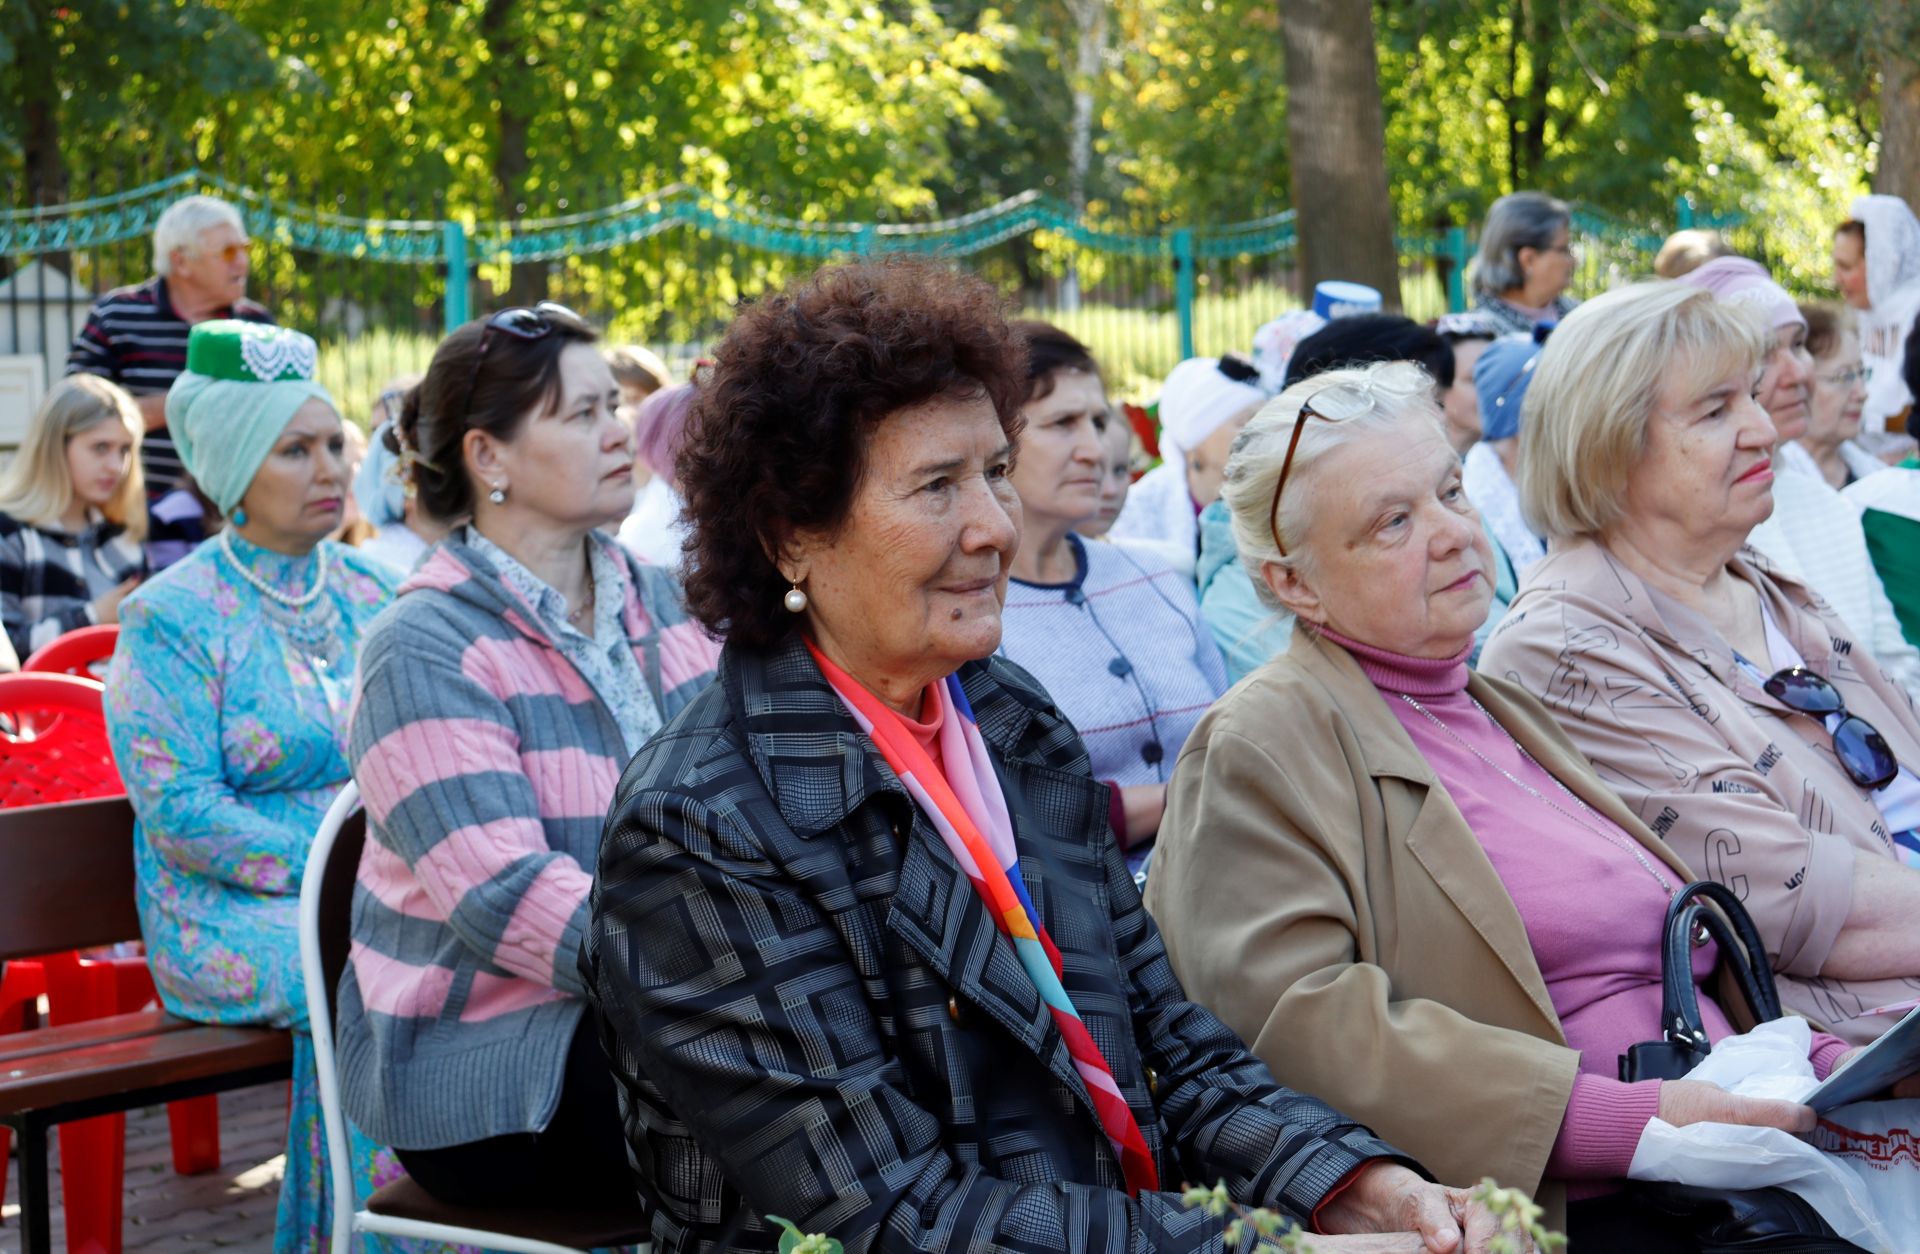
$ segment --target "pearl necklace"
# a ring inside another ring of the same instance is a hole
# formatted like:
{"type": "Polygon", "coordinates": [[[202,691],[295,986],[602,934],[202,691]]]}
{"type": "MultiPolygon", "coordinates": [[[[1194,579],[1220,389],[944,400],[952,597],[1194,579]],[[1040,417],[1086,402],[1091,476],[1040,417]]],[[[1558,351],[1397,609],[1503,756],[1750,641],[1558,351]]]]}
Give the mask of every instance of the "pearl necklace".
{"type": "MultiPolygon", "coordinates": [[[[1654,865],[1634,842],[1615,839],[1599,824],[1603,821],[1590,807],[1551,772],[1545,772],[1579,811],[1595,820],[1591,822],[1555,803],[1552,799],[1493,761],[1412,696],[1398,692],[1399,697],[1468,751],[1511,783],[1563,817],[1587,829],[1616,847],[1630,853],[1641,866],[1660,886],[1671,902],[1676,892],[1675,887],[1654,865]]],[[[1478,700],[1468,695],[1477,710],[1504,733],[1522,757],[1537,768],[1540,764],[1504,727],[1488,713],[1478,700]]]]}
{"type": "Polygon", "coordinates": [[[232,547],[233,528],[229,527],[221,531],[220,540],[222,551],[245,582],[263,595],[291,609],[302,609],[314,603],[325,591],[330,567],[326,550],[321,548],[318,560],[319,570],[312,587],[305,593],[295,596],[278,590],[251,571],[232,547]]]}

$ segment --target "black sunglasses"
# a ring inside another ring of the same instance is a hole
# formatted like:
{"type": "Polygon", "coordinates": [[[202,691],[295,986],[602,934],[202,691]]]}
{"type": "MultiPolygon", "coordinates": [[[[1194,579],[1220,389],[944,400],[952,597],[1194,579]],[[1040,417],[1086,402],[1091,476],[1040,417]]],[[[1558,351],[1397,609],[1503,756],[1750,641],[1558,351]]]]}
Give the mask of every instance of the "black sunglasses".
{"type": "Polygon", "coordinates": [[[557,302],[543,301],[532,307],[513,307],[501,310],[489,317],[483,327],[474,364],[459,412],[462,428],[469,416],[472,397],[492,342],[492,334],[497,331],[523,341],[536,341],[553,333],[557,329],[556,316],[577,324],[583,321],[577,313],[557,302]]]}
{"type": "Polygon", "coordinates": [[[1900,766],[1881,733],[1863,718],[1847,713],[1843,697],[1826,678],[1802,666],[1781,670],[1764,681],[1764,691],[1794,711],[1822,718],[1838,714],[1840,721],[1830,731],[1837,760],[1855,784],[1875,791],[1894,781],[1900,766]]]}

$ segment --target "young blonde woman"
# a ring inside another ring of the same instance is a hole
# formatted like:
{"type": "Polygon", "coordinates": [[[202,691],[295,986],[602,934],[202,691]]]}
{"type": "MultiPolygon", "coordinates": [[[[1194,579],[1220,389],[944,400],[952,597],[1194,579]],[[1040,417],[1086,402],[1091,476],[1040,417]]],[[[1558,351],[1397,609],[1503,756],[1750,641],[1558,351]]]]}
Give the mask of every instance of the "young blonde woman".
{"type": "Polygon", "coordinates": [[[118,385],[96,376],[78,375],[61,380],[44,399],[0,487],[0,614],[11,649],[22,658],[66,632],[92,624],[117,622],[121,601],[139,583],[147,568],[143,547],[148,522],[138,452],[143,426],[135,400],[118,385]]]}

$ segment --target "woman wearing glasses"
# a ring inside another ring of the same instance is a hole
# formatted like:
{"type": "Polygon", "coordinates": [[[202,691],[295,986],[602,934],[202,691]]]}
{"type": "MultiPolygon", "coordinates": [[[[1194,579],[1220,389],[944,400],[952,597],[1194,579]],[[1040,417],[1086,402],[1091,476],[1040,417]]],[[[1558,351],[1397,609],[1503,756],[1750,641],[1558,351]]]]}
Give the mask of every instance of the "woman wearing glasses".
{"type": "MultiPolygon", "coordinates": [[[[1469,502],[1426,375],[1405,362],[1323,374],[1289,388],[1250,422],[1229,464],[1226,496],[1243,558],[1271,600],[1298,620],[1290,648],[1233,689],[1194,730],[1176,768],[1146,898],[1183,984],[1246,1039],[1284,1082],[1324,1093],[1406,1144],[1447,1184],[1492,1177],[1535,1192],[1583,1251],[1611,1250],[1631,1218],[1611,1199],[1651,1118],[1811,1128],[1813,1112],[1794,1104],[1745,1100],[1698,1082],[1621,1084],[1617,1055],[1660,1032],[1662,920],[1671,895],[1691,878],[1681,860],[1613,794],[1540,703],[1515,684],[1470,671],[1465,661],[1491,600],[1491,546],[1469,502]]],[[[1821,1037],[1813,1061],[1824,1072],[1848,1047],[1821,1037]]],[[[1694,1247],[1651,1235],[1638,1254],[1694,1247]]],[[[1716,1035],[1731,1029],[1717,1007],[1705,1012],[1716,1035]]],[[[1704,981],[1714,961],[1703,949],[1694,971],[1704,981]]]]}
{"type": "Polygon", "coordinates": [[[1497,199],[1488,211],[1472,268],[1477,310],[1492,320],[1501,333],[1530,333],[1536,325],[1562,319],[1579,303],[1566,295],[1577,261],[1570,242],[1571,214],[1566,204],[1541,192],[1519,191],[1497,199]]]}
{"type": "Polygon", "coordinates": [[[1742,332],[1746,310],[1672,284],[1652,284],[1611,292],[1570,317],[1547,347],[1530,390],[1520,477],[1530,516],[1554,539],[1553,553],[1531,573],[1481,665],[1538,695],[1628,804],[1694,872],[1738,890],[1769,944],[1785,1003],[1855,1043],[1873,1039],[1892,1021],[1874,1010],[1920,995],[1920,776],[1920,725],[1911,703],[1824,600],[1746,547],[1749,532],[1773,510],[1776,427],[1752,397],[1764,340],[1742,332]]]}
{"type": "Polygon", "coordinates": [[[393,1148],[418,1184],[450,1204],[563,1207],[632,1201],[613,1083],[585,1012],[577,958],[603,819],[623,765],[711,676],[718,646],[684,615],[674,579],[634,560],[596,528],[616,526],[633,505],[631,431],[619,410],[620,393],[589,326],[559,306],[543,304],[464,325],[439,346],[424,381],[409,393],[395,428],[405,485],[430,517],[457,525],[409,577],[364,644],[349,752],[370,820],[352,923],[352,958],[340,990],[340,1067],[345,1111],[361,1129],[393,1148]]]}
{"type": "Polygon", "coordinates": [[[1837,490],[1889,466],[1858,443],[1867,390],[1857,319],[1844,307],[1822,304],[1803,304],[1798,307],[1808,326],[1806,346],[1813,359],[1808,428],[1797,442],[1809,455],[1828,484],[1837,490]]]}

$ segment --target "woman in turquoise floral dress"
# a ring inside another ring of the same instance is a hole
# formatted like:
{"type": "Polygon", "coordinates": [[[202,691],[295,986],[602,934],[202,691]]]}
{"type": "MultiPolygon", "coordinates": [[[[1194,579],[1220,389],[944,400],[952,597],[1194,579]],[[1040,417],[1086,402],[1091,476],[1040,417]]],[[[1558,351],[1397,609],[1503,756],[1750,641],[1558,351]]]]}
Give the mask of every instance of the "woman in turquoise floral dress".
{"type": "MultiPolygon", "coordinates": [[[[136,866],[143,930],[155,983],[169,1012],[196,1022],[290,1027],[295,1046],[289,1143],[276,1227],[276,1251],[324,1249],[330,1219],[320,1109],[297,936],[298,893],[309,846],[328,805],[350,775],[344,750],[358,645],[368,624],[393,594],[393,578],[383,566],[323,537],[338,526],[348,481],[339,416],[328,393],[314,379],[315,343],[297,332],[237,322],[210,322],[192,329],[186,369],[167,396],[168,425],[188,470],[231,523],[220,535],[139,588],[122,606],[119,644],[107,680],[107,719],[116,758],[137,816],[136,866]]],[[[399,1172],[388,1153],[355,1136],[355,1182],[368,1190],[399,1172]]]]}

